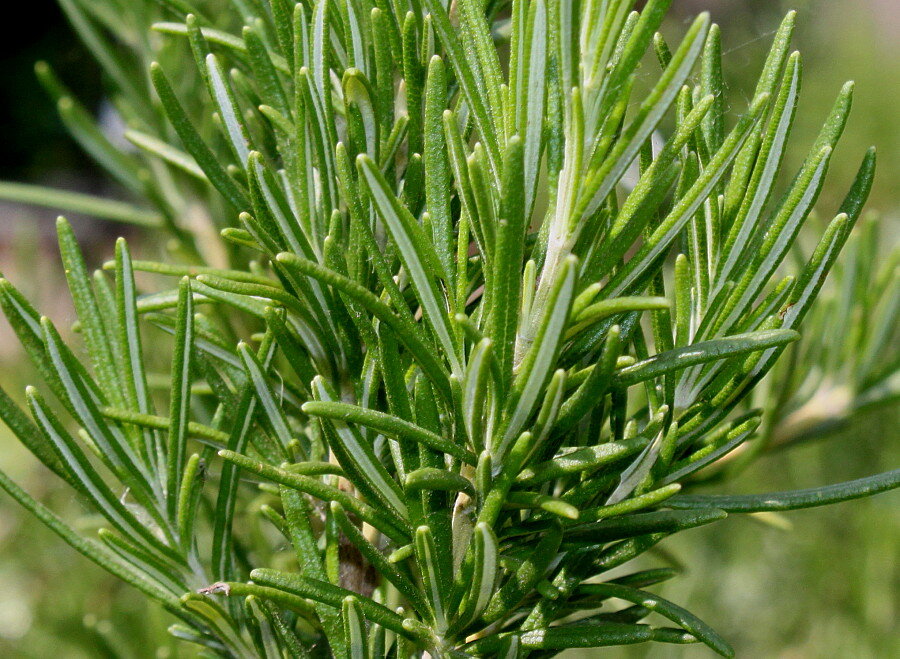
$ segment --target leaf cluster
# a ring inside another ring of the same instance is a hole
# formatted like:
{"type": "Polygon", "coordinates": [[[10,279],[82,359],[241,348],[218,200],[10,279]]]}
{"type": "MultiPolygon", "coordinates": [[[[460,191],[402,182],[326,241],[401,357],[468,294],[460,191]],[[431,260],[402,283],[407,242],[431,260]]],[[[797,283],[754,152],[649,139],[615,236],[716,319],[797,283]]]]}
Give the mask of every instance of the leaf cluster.
{"type": "MultiPolygon", "coordinates": [[[[438,1],[237,0],[205,3],[60,0],[73,24],[104,67],[135,150],[118,150],[45,65],[38,72],[76,138],[142,205],[5,185],[0,195],[147,226],[171,239],[169,261],[135,260],[122,239],[112,261],[90,274],[67,221],[58,222],[60,250],[84,345],[84,360],[8,281],[0,279],[0,304],[43,381],[26,392],[28,414],[2,393],[0,415],[21,441],[105,520],[96,539],[83,537],[1,474],[0,486],[79,551],[160,603],[180,620],[171,632],[220,656],[550,656],[563,649],[648,642],[704,643],[723,656],[733,654],[726,641],[685,609],[645,590],[675,574],[668,568],[608,575],[675,533],[743,512],[783,510],[850,499],[900,486],[898,471],[816,490],[745,497],[682,492],[771,446],[772,413],[802,399],[799,385],[761,398],[755,393],[793,341],[860,215],[874,176],[875,151],[867,152],[845,200],[805,258],[797,239],[814,208],[851,107],[853,86],[845,85],[798,172],[782,171],[800,93],[802,59],[789,51],[795,16],[789,13],[777,33],[751,102],[732,126],[726,115],[719,30],[704,13],[672,48],[658,32],[671,0],[652,0],[638,13],[627,0],[438,1]],[[635,92],[648,49],[660,65],[646,94],[635,92]],[[168,372],[149,372],[150,356],[172,345],[168,372]],[[676,126],[660,148],[653,140],[669,118],[676,126]],[[141,295],[137,273],[164,284],[141,295]],[[158,16],[150,35],[139,27],[158,16]]],[[[841,350],[869,346],[854,370],[861,391],[889,392],[897,364],[880,361],[899,309],[871,294],[865,304],[878,319],[841,350]]],[[[834,300],[847,319],[872,260],[870,252],[842,278],[850,292],[834,300]]],[[[879,278],[896,289],[895,260],[879,278]]]]}

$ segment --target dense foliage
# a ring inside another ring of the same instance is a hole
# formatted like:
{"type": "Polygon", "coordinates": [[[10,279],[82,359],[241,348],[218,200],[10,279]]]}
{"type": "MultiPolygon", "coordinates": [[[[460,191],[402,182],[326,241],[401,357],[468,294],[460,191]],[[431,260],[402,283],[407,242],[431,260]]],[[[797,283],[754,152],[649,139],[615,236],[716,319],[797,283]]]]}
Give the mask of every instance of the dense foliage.
{"type": "MultiPolygon", "coordinates": [[[[60,248],[86,358],[85,362],[7,280],[0,280],[0,304],[43,380],[25,393],[30,416],[0,391],[0,416],[26,446],[107,520],[95,539],[82,536],[0,473],[0,485],[76,549],[153,598],[180,619],[171,632],[223,656],[549,656],[562,649],[646,642],[705,643],[723,656],[732,653],[726,641],[688,611],[645,590],[675,574],[668,568],[609,574],[673,534],[738,513],[776,511],[846,500],[900,486],[900,471],[815,490],[734,497],[681,490],[719,479],[780,440],[764,415],[807,400],[794,372],[769,373],[792,342],[860,214],[874,176],[874,150],[867,153],[846,199],[805,259],[796,238],[813,211],[851,106],[853,85],[843,87],[809,154],[785,191],[777,189],[800,92],[801,58],[789,52],[794,15],[781,24],[749,106],[728,126],[718,28],[700,15],[673,50],[657,32],[672,0],[649,1],[639,13],[628,0],[422,1],[234,0],[229,2],[60,0],[72,23],[105,70],[132,149],[116,144],[44,64],[37,71],[74,137],[141,205],[6,184],[1,195],[143,226],[170,239],[166,261],[135,260],[123,239],[103,270],[90,274],[67,221],[58,222],[60,248]],[[145,272],[170,283],[139,295],[145,272]],[[648,77],[650,49],[661,72],[648,77]],[[641,622],[654,613],[672,627],[641,622]]],[[[865,245],[846,282],[877,276],[889,293],[848,292],[834,303],[850,326],[861,303],[872,320],[837,354],[864,347],[852,362],[857,389],[841,413],[894,396],[897,356],[889,351],[898,315],[895,264],[877,274],[865,245]]],[[[815,363],[819,355],[793,351],[794,363],[815,363]]]]}

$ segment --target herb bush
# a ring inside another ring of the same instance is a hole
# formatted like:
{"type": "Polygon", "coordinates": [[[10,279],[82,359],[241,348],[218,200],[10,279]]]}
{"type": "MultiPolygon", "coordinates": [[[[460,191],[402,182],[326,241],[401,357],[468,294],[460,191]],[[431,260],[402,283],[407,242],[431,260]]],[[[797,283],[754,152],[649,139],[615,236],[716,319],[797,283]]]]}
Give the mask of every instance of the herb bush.
{"type": "Polygon", "coordinates": [[[896,255],[878,272],[873,229],[859,239],[827,313],[811,313],[813,340],[804,351],[790,347],[862,211],[874,177],[875,151],[867,152],[844,202],[824,228],[811,221],[818,245],[806,251],[797,239],[812,212],[849,113],[853,86],[844,86],[801,168],[781,191],[782,164],[799,97],[802,59],[790,50],[794,14],[779,29],[749,105],[727,126],[719,29],[701,14],[674,49],[657,33],[672,0],[648,1],[639,13],[628,0],[338,1],[59,0],[72,24],[107,73],[111,100],[127,125],[127,148],[111,140],[45,64],[36,69],[72,135],[138,201],[134,204],[13,184],[0,185],[0,196],[138,225],[166,239],[167,260],[135,260],[123,239],[102,269],[90,274],[68,222],[58,221],[60,252],[78,319],[79,351],[6,280],[0,280],[0,304],[43,382],[26,391],[28,413],[0,391],[0,417],[31,452],[106,521],[93,538],[82,535],[0,473],[0,486],[79,552],[146,594],[179,619],[170,632],[218,656],[550,656],[564,649],[642,643],[704,643],[723,656],[734,654],[726,641],[690,612],[645,590],[675,575],[675,569],[628,570],[625,566],[675,533],[721,520],[730,513],[760,513],[829,504],[898,487],[900,471],[810,490],[741,496],[708,493],[699,486],[722,482],[762,451],[812,437],[869,405],[895,399],[896,255]],[[852,366],[853,395],[818,418],[803,414],[783,432],[777,424],[830,388],[805,371],[835,354],[852,366]],[[854,341],[823,340],[828,325],[843,318],[854,341]],[[648,50],[660,66],[645,90],[648,50]],[[168,282],[140,295],[138,282],[168,282]]]}

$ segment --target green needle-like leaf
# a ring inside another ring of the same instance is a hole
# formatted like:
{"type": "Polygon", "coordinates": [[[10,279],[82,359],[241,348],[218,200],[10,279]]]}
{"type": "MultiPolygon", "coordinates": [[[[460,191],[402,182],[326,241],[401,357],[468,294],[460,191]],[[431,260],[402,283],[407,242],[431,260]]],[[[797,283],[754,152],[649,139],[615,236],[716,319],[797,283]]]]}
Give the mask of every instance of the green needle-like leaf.
{"type": "Polygon", "coordinates": [[[341,421],[357,423],[399,439],[405,439],[417,442],[436,450],[445,452],[470,464],[475,464],[476,459],[474,455],[450,441],[414,424],[380,412],[334,401],[311,401],[303,405],[303,411],[308,414],[341,421]]]}
{"type": "Polygon", "coordinates": [[[152,79],[164,107],[184,145],[211,182],[235,209],[242,210],[251,206],[245,196],[206,145],[191,122],[158,63],[151,67],[152,79]]]}
{"type": "Polygon", "coordinates": [[[691,366],[710,362],[752,352],[762,351],[768,348],[779,346],[795,341],[799,338],[799,334],[792,330],[765,330],[756,332],[708,341],[662,353],[621,370],[616,377],[616,384],[620,386],[630,386],[655,377],[691,366]]]}
{"type": "Polygon", "coordinates": [[[340,608],[345,597],[355,597],[364,616],[373,622],[379,624],[404,637],[418,641],[418,636],[409,632],[403,624],[403,619],[388,608],[368,598],[356,596],[345,589],[323,582],[271,569],[257,569],[252,571],[250,577],[256,583],[340,608]]]}
{"type": "Polygon", "coordinates": [[[638,604],[671,620],[721,655],[727,657],[734,657],[734,651],[728,643],[712,629],[702,621],[684,609],[664,599],[646,592],[617,584],[607,583],[603,584],[592,584],[583,592],[617,598],[638,604]]]}
{"type": "Polygon", "coordinates": [[[193,313],[192,299],[189,280],[184,279],[180,287],[177,328],[175,338],[175,350],[173,360],[173,378],[170,408],[170,424],[167,445],[167,491],[168,511],[171,518],[176,515],[178,502],[175,494],[181,484],[185,462],[192,375],[193,313]]]}
{"type": "Polygon", "coordinates": [[[756,495],[681,495],[671,500],[671,506],[679,508],[716,508],[730,512],[739,512],[743,513],[800,509],[826,505],[868,496],[900,487],[900,469],[835,485],[803,490],[756,495]]]}

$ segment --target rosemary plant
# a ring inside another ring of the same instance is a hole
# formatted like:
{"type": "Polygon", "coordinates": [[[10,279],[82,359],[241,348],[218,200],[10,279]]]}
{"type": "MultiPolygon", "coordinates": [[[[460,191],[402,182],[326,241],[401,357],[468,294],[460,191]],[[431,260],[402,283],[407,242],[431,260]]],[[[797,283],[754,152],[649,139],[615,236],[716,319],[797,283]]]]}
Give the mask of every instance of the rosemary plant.
{"type": "MultiPolygon", "coordinates": [[[[73,25],[103,67],[133,150],[117,147],[45,64],[37,71],[75,139],[137,199],[137,205],[7,183],[0,195],[140,225],[168,239],[166,261],[137,260],[121,238],[112,261],[90,274],[67,221],[58,223],[59,246],[83,341],[78,350],[6,280],[0,280],[0,304],[43,382],[26,392],[28,414],[0,391],[0,416],[28,449],[106,520],[94,539],[83,536],[1,474],[0,486],[78,551],[158,602],[179,619],[171,633],[227,657],[550,656],[566,648],[642,643],[704,643],[721,655],[733,654],[727,642],[690,612],[646,590],[674,574],[673,569],[617,570],[673,534],[739,513],[786,510],[852,499],[899,486],[900,471],[805,491],[738,497],[695,490],[773,445],[784,444],[777,421],[813,398],[822,381],[801,382],[790,368],[765,378],[792,342],[860,214],[874,177],[875,151],[867,152],[846,198],[806,259],[788,259],[817,200],[850,109],[853,85],[844,86],[802,166],[782,192],[783,161],[800,93],[801,57],[790,48],[794,14],[778,30],[751,101],[734,123],[727,117],[719,30],[701,14],[672,48],[658,32],[672,0],[650,0],[636,13],[633,0],[393,0],[59,0],[73,25]]],[[[878,361],[896,331],[896,253],[880,278],[894,292],[885,305],[868,296],[876,320],[842,352],[871,346],[854,365],[854,401],[895,399],[897,359],[878,361]]],[[[852,293],[834,297],[841,318],[855,318],[852,293]]],[[[869,271],[852,265],[850,289],[869,271]]]]}

